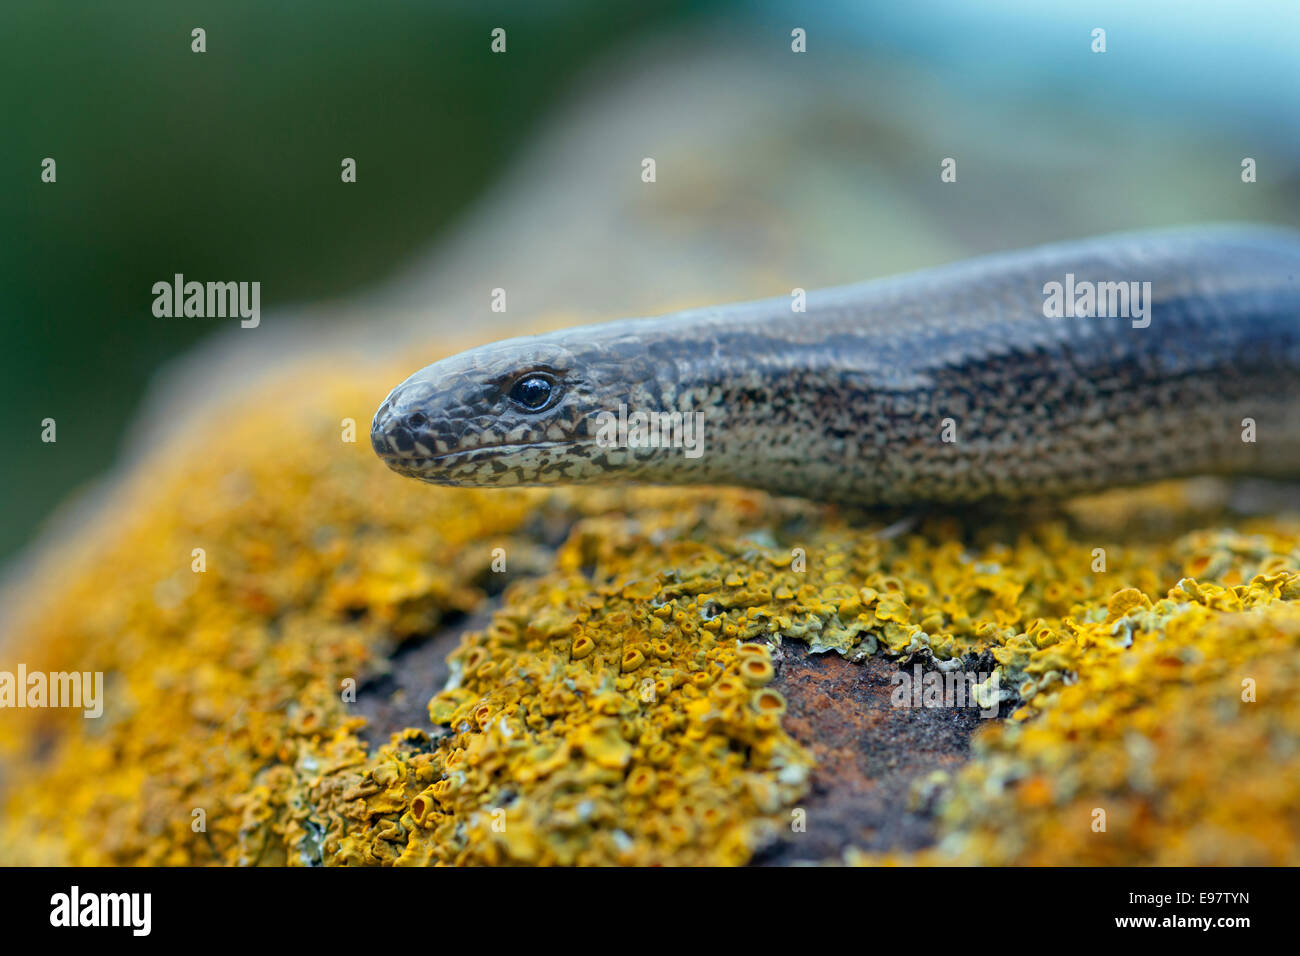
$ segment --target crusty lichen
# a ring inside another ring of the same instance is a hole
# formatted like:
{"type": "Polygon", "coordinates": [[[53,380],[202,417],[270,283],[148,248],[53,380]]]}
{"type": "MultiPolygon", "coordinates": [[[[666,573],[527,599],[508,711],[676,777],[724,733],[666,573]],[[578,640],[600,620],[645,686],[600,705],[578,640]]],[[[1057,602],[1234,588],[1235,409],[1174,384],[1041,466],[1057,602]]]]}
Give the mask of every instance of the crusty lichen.
{"type": "Polygon", "coordinates": [[[0,857],[5,862],[202,864],[745,863],[806,794],[812,754],[783,728],[777,645],[788,639],[854,659],[877,653],[950,665],[991,651],[1009,716],[978,735],[974,759],[950,781],[928,781],[942,810],[939,846],[902,860],[980,862],[1298,862],[1300,524],[1276,517],[1231,531],[1209,517],[1192,533],[1125,528],[1125,507],[1189,516],[1180,486],[1109,497],[1086,511],[1121,520],[1086,527],[1059,514],[1013,522],[928,518],[910,533],[882,538],[863,516],[734,489],[467,490],[427,487],[387,472],[364,441],[369,409],[402,369],[334,364],[290,370],[141,463],[109,515],[59,551],[5,646],[2,666],[106,672],[106,713],[98,722],[61,710],[9,710],[0,715],[6,774],[0,857]],[[346,687],[378,669],[395,647],[433,635],[449,617],[484,607],[498,547],[509,560],[527,555],[488,627],[469,632],[453,655],[450,686],[428,688],[430,721],[369,750],[346,687]],[[343,418],[355,419],[358,442],[346,442],[343,418]],[[1256,701],[1240,700],[1245,679],[1255,681],[1256,701]],[[1095,809],[1106,810],[1106,832],[1092,829],[1095,809]]]}
{"type": "Polygon", "coordinates": [[[938,849],[915,856],[916,861],[1015,864],[1296,865],[1300,841],[1300,575],[1288,570],[1258,571],[1258,541],[1229,535],[1202,540],[1190,562],[1201,563],[1211,548],[1254,571],[1247,584],[1227,588],[1185,579],[1158,602],[1131,588],[1115,593],[1103,618],[1098,611],[1090,622],[1069,624],[1068,635],[1042,630],[1037,648],[1002,649],[1000,657],[1024,661],[1025,689],[1041,712],[1035,717],[992,726],[976,740],[976,758],[961,771],[942,808],[945,837],[938,849]]]}

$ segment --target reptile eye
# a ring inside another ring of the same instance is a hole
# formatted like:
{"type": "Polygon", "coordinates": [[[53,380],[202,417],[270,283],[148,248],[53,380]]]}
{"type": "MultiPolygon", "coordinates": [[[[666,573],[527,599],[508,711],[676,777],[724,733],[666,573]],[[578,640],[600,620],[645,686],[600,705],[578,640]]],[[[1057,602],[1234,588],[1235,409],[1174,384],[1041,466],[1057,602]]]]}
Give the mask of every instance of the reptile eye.
{"type": "Polygon", "coordinates": [[[509,393],[511,400],[528,410],[540,410],[550,402],[556,387],[550,379],[541,375],[531,374],[520,379],[514,384],[509,393]]]}

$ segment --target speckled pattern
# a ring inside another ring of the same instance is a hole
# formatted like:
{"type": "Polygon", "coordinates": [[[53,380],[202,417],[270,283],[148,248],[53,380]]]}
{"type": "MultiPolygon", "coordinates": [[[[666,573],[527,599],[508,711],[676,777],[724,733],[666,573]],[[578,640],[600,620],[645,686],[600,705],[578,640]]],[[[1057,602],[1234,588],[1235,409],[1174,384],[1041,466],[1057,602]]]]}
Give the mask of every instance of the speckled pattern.
{"type": "Polygon", "coordinates": [[[809,293],[805,313],[795,313],[788,298],[611,323],[498,342],[430,364],[394,389],[374,416],[371,444],[394,471],[440,485],[505,486],[627,480],[669,484],[732,483],[830,501],[893,505],[1048,497],[1192,474],[1293,474],[1300,464],[1300,233],[1277,229],[1218,227],[1117,236],[993,256],[898,278],[809,293]],[[1150,325],[1136,328],[1131,317],[1044,317],[1044,283],[1066,280],[1151,283],[1150,325]],[[703,412],[703,454],[690,458],[680,448],[600,446],[595,415],[618,412],[621,403],[631,412],[703,412]],[[556,397],[539,412],[527,411],[508,397],[514,383],[539,371],[556,381],[556,397]],[[1243,418],[1255,421],[1255,442],[1243,441],[1243,418]]]}

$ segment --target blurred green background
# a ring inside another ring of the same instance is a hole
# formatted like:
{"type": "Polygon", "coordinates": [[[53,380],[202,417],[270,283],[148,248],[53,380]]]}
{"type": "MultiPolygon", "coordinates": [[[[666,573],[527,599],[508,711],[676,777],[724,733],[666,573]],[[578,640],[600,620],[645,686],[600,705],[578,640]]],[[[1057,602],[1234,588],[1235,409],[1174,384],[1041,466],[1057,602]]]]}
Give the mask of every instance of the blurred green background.
{"type": "Polygon", "coordinates": [[[0,561],[11,554],[58,501],[111,463],[125,426],[158,364],[214,330],[209,321],[153,318],[151,285],[181,271],[194,280],[261,280],[263,313],[285,303],[335,296],[385,276],[430,242],[481,190],[545,116],[547,108],[591,59],[622,38],[690,18],[711,3],[610,4],[596,0],[504,5],[415,2],[191,2],[139,0],[124,4],[6,0],[0,7],[0,404],[0,561]],[[508,56],[492,56],[489,31],[507,24],[508,56]],[[358,183],[340,183],[341,158],[357,158],[358,183]],[[40,442],[40,422],[57,419],[58,443],[40,442]],[[57,160],[57,184],[40,182],[43,158],[57,160]],[[191,53],[191,29],[206,29],[207,53],[191,53]]]}
{"type": "MultiPolygon", "coordinates": [[[[595,319],[849,281],[1065,237],[1227,218],[1300,225],[1300,9],[1297,0],[1059,0],[921,0],[894,4],[839,0],[698,0],[614,5],[593,0],[421,0],[234,2],[5,0],[0,6],[0,488],[0,563],[13,556],[55,506],[108,470],[158,368],[229,322],[152,316],[152,284],[181,272],[193,280],[261,281],[263,315],[286,306],[321,330],[330,310],[313,306],[415,271],[413,322],[475,320],[488,335],[482,292],[508,275],[519,315],[595,319]],[[474,314],[437,284],[439,269],[456,271],[474,314]],[[653,152],[661,167],[653,190],[639,183],[639,160],[653,152]],[[959,185],[939,182],[938,162],[960,156],[959,185]],[[490,30],[507,27],[508,55],[490,53],[490,30]],[[1259,160],[1259,183],[1240,183],[1244,155],[1259,160]],[[358,183],[340,183],[342,158],[358,160],[358,183]],[[792,56],[790,31],[805,28],[808,54],[792,56]],[[58,443],[39,441],[43,418],[58,420],[58,443]],[[510,164],[549,135],[538,163],[510,164]],[[1092,29],[1108,30],[1105,56],[1090,51],[1092,29]],[[57,160],[57,184],[40,182],[43,158],[57,160]],[[207,53],[191,53],[191,29],[206,29],[207,53]]],[[[344,312],[364,340],[395,333],[374,310],[353,304],[344,312]]]]}

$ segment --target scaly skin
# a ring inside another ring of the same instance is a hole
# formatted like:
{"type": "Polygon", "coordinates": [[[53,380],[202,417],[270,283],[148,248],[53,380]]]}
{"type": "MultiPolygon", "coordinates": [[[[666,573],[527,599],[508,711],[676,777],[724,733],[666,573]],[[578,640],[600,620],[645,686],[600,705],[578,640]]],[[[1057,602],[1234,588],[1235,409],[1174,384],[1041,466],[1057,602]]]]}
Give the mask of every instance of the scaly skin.
{"type": "Polygon", "coordinates": [[[373,418],[372,445],[394,471],[437,484],[491,486],[629,481],[676,484],[737,484],[822,500],[883,506],[1040,498],[1196,474],[1300,475],[1300,231],[1249,227],[1219,227],[1118,236],[997,255],[897,278],[809,293],[805,313],[793,313],[789,298],[690,311],[654,319],[626,320],[489,344],[427,366],[393,390],[373,418]],[[1044,317],[1044,283],[1065,281],[1066,272],[1090,282],[1151,282],[1150,326],[1136,328],[1130,318],[1044,317]],[[688,458],[681,448],[601,447],[596,412],[617,413],[621,402],[632,412],[704,412],[702,455],[688,458]],[[516,382],[538,372],[551,376],[557,391],[543,411],[529,411],[509,396],[516,382]],[[1256,442],[1243,441],[1243,419],[1254,419],[1256,442]]]}

